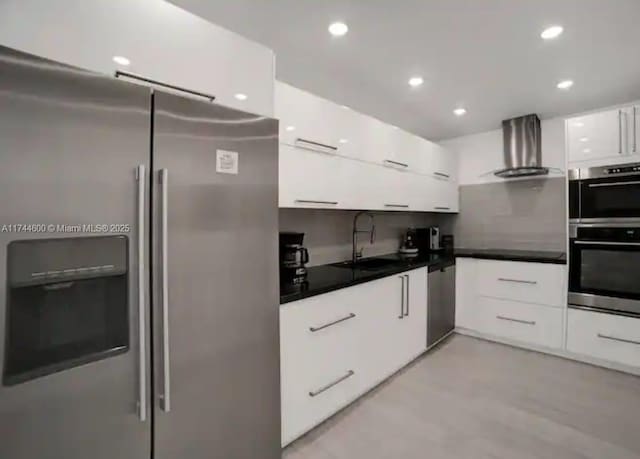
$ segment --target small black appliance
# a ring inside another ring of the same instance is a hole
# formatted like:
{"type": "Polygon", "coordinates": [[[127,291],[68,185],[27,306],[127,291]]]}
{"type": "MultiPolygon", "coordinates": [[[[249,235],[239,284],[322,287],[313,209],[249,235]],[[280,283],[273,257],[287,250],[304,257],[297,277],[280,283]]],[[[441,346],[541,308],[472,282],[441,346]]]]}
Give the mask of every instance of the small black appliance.
{"type": "Polygon", "coordinates": [[[309,262],[309,256],[308,251],[303,245],[304,233],[292,232],[280,232],[279,237],[280,278],[282,283],[299,284],[304,283],[307,278],[307,271],[305,264],[309,262]]]}

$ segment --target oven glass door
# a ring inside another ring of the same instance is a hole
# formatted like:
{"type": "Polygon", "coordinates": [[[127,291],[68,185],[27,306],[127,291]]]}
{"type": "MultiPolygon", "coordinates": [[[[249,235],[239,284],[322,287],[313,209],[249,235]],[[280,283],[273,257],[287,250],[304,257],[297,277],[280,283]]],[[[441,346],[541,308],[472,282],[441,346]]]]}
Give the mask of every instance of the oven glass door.
{"type": "Polygon", "coordinates": [[[571,244],[570,277],[570,292],[624,299],[640,300],[640,283],[638,274],[640,270],[640,243],[604,241],[595,241],[572,239],[571,244]]]}
{"type": "Polygon", "coordinates": [[[640,176],[634,175],[630,176],[598,178],[580,181],[580,194],[581,218],[596,218],[600,219],[607,218],[640,218],[640,176]]]}

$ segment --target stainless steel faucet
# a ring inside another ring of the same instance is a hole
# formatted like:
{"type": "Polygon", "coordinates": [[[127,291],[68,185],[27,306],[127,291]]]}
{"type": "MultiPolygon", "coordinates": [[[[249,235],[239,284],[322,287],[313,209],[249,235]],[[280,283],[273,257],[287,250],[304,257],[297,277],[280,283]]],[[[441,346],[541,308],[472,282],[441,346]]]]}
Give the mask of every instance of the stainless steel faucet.
{"type": "Polygon", "coordinates": [[[357,249],[357,238],[358,233],[368,233],[370,236],[370,244],[373,244],[375,241],[375,228],[374,217],[371,213],[364,211],[357,213],[354,218],[353,222],[352,243],[352,263],[356,263],[358,259],[363,256],[362,249],[359,252],[357,249]],[[358,220],[361,215],[368,215],[370,222],[370,228],[367,230],[359,230],[357,224],[358,220]]]}

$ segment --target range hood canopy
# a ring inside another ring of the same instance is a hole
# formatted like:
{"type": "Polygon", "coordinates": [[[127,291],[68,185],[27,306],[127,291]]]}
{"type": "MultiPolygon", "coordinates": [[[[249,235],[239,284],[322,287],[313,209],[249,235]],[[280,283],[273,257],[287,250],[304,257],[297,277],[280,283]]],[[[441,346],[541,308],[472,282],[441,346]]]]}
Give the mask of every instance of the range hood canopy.
{"type": "Polygon", "coordinates": [[[507,178],[542,175],[547,175],[550,168],[542,167],[541,141],[541,127],[540,120],[536,114],[532,114],[502,121],[503,135],[504,157],[505,168],[494,172],[495,175],[502,178],[507,178]]]}

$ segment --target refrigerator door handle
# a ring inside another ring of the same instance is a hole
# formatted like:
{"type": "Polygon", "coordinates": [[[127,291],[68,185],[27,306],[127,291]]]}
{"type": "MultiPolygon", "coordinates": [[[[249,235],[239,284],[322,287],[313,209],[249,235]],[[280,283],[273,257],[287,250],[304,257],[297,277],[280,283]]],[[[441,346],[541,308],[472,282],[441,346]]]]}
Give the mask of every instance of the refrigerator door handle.
{"type": "Polygon", "coordinates": [[[145,241],[146,237],[145,222],[145,188],[146,170],[145,165],[139,165],[136,171],[137,189],[137,212],[138,272],[138,314],[139,328],[138,332],[139,342],[138,349],[139,347],[138,404],[138,415],[141,422],[146,421],[147,415],[147,404],[146,343],[145,292],[145,241]]]}
{"type": "Polygon", "coordinates": [[[171,406],[171,393],[170,384],[171,380],[170,365],[169,313],[168,265],[168,186],[169,172],[166,168],[160,170],[161,196],[161,248],[162,252],[161,256],[162,262],[162,331],[163,341],[162,345],[163,359],[163,392],[160,398],[160,405],[162,410],[166,412],[170,412],[171,406]]]}

